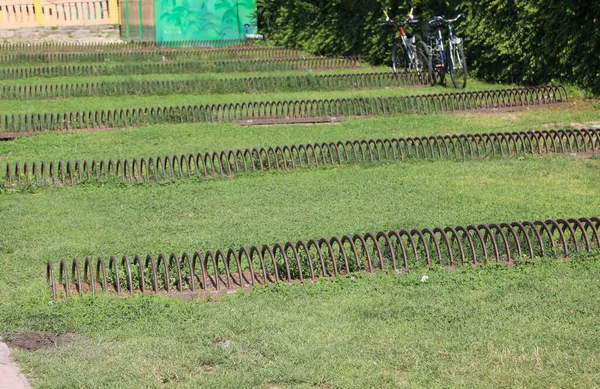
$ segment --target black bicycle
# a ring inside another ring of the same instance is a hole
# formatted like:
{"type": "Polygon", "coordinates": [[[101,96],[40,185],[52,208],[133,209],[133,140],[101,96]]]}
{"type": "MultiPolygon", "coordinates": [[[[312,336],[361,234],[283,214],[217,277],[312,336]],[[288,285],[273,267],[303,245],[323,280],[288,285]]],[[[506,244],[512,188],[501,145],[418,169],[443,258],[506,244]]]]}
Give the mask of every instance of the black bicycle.
{"type": "Polygon", "coordinates": [[[387,11],[383,11],[386,18],[381,24],[390,24],[398,26],[398,36],[394,41],[391,54],[393,71],[397,74],[401,71],[406,72],[413,70],[424,77],[426,77],[427,83],[430,79],[431,75],[430,63],[426,43],[420,41],[416,42],[415,37],[409,37],[404,29],[405,23],[411,27],[418,27],[421,23],[419,20],[414,18],[412,7],[408,16],[398,20],[391,19],[388,15],[387,11]]]}
{"type": "Polygon", "coordinates": [[[449,71],[454,88],[465,88],[467,84],[467,63],[463,48],[463,42],[461,38],[454,36],[452,25],[466,18],[465,14],[460,14],[453,19],[446,19],[442,16],[436,16],[421,25],[423,37],[427,43],[427,47],[431,62],[431,77],[433,85],[438,83],[445,86],[445,75],[449,71]],[[441,29],[444,25],[448,26],[448,51],[446,52],[444,48],[444,42],[441,29]]]}

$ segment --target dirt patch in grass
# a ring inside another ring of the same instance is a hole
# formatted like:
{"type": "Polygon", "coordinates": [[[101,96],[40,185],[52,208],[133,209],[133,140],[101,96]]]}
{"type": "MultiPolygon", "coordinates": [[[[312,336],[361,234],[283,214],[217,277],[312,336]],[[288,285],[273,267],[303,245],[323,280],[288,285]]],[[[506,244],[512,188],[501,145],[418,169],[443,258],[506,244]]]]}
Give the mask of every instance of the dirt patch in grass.
{"type": "Polygon", "coordinates": [[[77,335],[73,333],[67,333],[60,335],[56,335],[51,332],[26,332],[6,336],[4,340],[11,349],[16,349],[28,351],[33,351],[53,348],[71,343],[76,339],[77,335]]]}

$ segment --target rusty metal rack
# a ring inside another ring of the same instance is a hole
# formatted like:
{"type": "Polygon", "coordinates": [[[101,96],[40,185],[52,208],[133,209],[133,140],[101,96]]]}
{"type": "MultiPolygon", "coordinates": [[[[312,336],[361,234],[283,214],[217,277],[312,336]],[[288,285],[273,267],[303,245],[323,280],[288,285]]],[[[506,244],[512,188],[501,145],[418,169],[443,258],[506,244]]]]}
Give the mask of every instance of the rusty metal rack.
{"type": "Polygon", "coordinates": [[[126,183],[165,183],[183,179],[222,177],[255,172],[282,171],[314,167],[326,167],[387,161],[466,159],[529,154],[568,153],[582,153],[589,156],[600,151],[600,129],[582,129],[578,130],[553,130],[470,134],[418,137],[354,140],[285,146],[272,146],[201,153],[156,157],[109,160],[41,162],[6,164],[6,186],[11,189],[32,186],[74,186],[81,183],[103,183],[113,180],[126,183]]]}
{"type": "Polygon", "coordinates": [[[358,67],[361,62],[355,57],[300,57],[302,58],[227,60],[148,63],[130,63],[100,64],[8,67],[0,67],[0,78],[7,80],[31,78],[66,77],[122,75],[175,74],[249,72],[286,71],[331,69],[346,69],[358,67]]]}
{"type": "Polygon", "coordinates": [[[543,86],[528,88],[518,88],[465,92],[404,96],[278,101],[264,101],[256,102],[129,109],[122,109],[80,112],[52,113],[8,114],[0,116],[0,138],[10,138],[31,135],[48,131],[73,131],[124,128],[155,124],[197,123],[208,122],[228,122],[282,118],[294,119],[336,117],[360,117],[407,114],[445,113],[475,110],[502,109],[511,109],[562,103],[568,101],[567,91],[561,86],[543,86]]]}
{"type": "Polygon", "coordinates": [[[293,283],[315,282],[319,279],[343,276],[358,272],[371,273],[390,271],[407,271],[416,267],[446,266],[450,267],[473,266],[491,262],[510,263],[519,260],[535,262],[537,258],[566,259],[574,253],[587,252],[600,248],[600,217],[591,217],[475,225],[372,232],[303,241],[258,245],[233,249],[177,254],[140,255],[104,258],[87,257],[81,261],[76,257],[69,264],[65,258],[60,259],[57,284],[53,260],[48,260],[46,268],[47,280],[52,289],[53,298],[67,298],[74,294],[103,292],[118,295],[139,293],[170,294],[185,297],[227,292],[280,282],[293,283]]]}
{"type": "Polygon", "coordinates": [[[253,46],[252,40],[232,39],[224,40],[189,40],[162,42],[117,42],[111,43],[59,42],[19,43],[12,43],[0,44],[0,52],[77,52],[82,51],[86,52],[103,51],[113,51],[120,50],[124,51],[135,50],[169,49],[196,48],[202,48],[206,50],[215,50],[227,47],[249,47],[253,46]]]}
{"type": "Polygon", "coordinates": [[[161,81],[157,80],[143,81],[95,82],[70,84],[32,85],[17,85],[0,87],[0,99],[28,99],[26,100],[106,96],[192,94],[243,93],[260,92],[264,93],[273,92],[307,90],[335,90],[404,87],[425,87],[429,86],[426,79],[413,72],[397,74],[389,72],[377,72],[373,73],[353,73],[322,75],[271,76],[261,77],[206,79],[161,81]]]}
{"type": "Polygon", "coordinates": [[[139,50],[109,50],[97,52],[5,52],[0,52],[0,63],[7,65],[57,64],[90,63],[102,63],[106,61],[117,62],[172,62],[195,61],[204,61],[244,59],[296,58],[300,58],[302,54],[299,50],[267,47],[229,47],[225,48],[205,49],[200,48],[175,50],[169,49],[139,50]]]}

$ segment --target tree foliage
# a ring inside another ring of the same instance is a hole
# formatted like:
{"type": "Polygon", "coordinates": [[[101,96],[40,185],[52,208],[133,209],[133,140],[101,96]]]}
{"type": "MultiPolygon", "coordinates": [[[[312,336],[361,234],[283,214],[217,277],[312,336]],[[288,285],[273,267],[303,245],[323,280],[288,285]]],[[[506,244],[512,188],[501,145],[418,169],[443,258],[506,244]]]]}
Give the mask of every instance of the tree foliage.
{"type": "MultiPolygon", "coordinates": [[[[600,0],[414,0],[415,14],[423,19],[436,15],[454,16],[457,12],[465,12],[469,19],[457,27],[457,34],[464,38],[470,69],[473,75],[488,81],[536,84],[554,81],[564,81],[577,84],[600,95],[600,0]]],[[[277,44],[298,48],[320,55],[359,55],[368,62],[378,65],[387,61],[395,32],[393,28],[379,25],[385,8],[396,17],[408,14],[409,8],[405,0],[257,0],[260,27],[267,37],[277,44]]]]}

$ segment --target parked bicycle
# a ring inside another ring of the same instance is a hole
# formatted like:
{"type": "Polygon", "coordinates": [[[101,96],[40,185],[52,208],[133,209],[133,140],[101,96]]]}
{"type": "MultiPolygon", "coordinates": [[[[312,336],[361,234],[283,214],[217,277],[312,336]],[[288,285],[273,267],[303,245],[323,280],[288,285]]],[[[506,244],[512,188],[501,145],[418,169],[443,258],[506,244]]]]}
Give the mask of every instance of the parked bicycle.
{"type": "Polygon", "coordinates": [[[398,26],[398,36],[395,40],[392,47],[392,65],[394,73],[415,71],[426,78],[427,82],[430,80],[431,72],[427,46],[423,41],[416,42],[415,37],[408,37],[403,26],[408,25],[412,27],[416,27],[420,26],[421,22],[413,16],[413,9],[411,4],[411,9],[408,16],[398,20],[395,20],[389,17],[388,13],[384,10],[385,19],[382,24],[390,24],[398,26]]]}
{"type": "Polygon", "coordinates": [[[429,54],[432,82],[434,84],[439,83],[445,86],[445,78],[446,72],[449,72],[455,88],[465,88],[467,84],[467,64],[463,49],[462,39],[458,37],[454,36],[452,25],[466,18],[465,14],[460,14],[453,19],[446,19],[441,16],[436,16],[428,21],[421,24],[422,33],[423,37],[427,43],[427,53],[429,54]],[[448,25],[448,51],[446,52],[444,48],[444,42],[441,29],[444,25],[448,25]]]}

